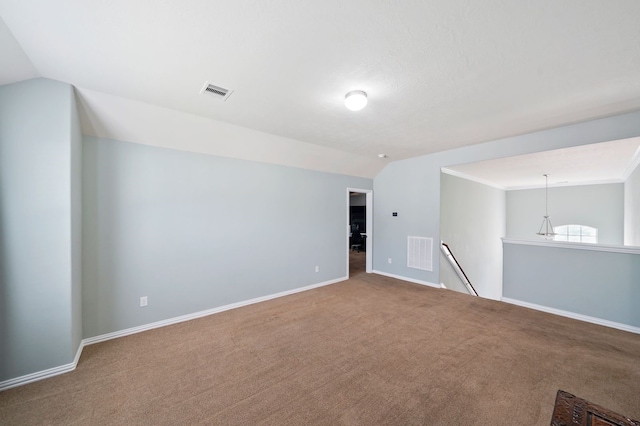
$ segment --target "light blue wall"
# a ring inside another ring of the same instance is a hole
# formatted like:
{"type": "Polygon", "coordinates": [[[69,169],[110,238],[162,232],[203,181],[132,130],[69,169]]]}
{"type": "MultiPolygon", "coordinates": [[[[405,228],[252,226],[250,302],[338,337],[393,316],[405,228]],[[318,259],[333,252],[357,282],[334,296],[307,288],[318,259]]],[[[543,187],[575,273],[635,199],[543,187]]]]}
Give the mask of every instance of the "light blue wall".
{"type": "Polygon", "coordinates": [[[374,179],[375,202],[374,207],[374,269],[382,272],[439,284],[439,263],[435,258],[433,272],[412,269],[406,266],[406,239],[408,235],[431,237],[436,241],[440,240],[439,230],[440,218],[440,168],[448,165],[459,164],[580,145],[621,139],[640,136],[640,112],[636,112],[528,134],[400,161],[393,162],[383,169],[374,179]],[[389,257],[396,260],[391,264],[386,263],[389,257]],[[392,217],[393,210],[398,212],[398,217],[392,217]]]}
{"type": "MultiPolygon", "coordinates": [[[[609,245],[623,245],[624,215],[624,185],[620,183],[612,184],[573,186],[549,188],[549,215],[554,226],[573,224],[586,225],[598,229],[598,243],[609,245]]],[[[507,238],[540,240],[536,234],[539,230],[545,213],[545,188],[507,191],[507,238]]]]}
{"type": "Polygon", "coordinates": [[[373,218],[374,226],[373,257],[373,267],[376,271],[429,282],[438,285],[439,281],[438,274],[439,266],[438,259],[440,191],[440,168],[435,157],[422,157],[418,159],[393,162],[384,168],[374,179],[374,207],[373,218]],[[434,242],[433,272],[419,270],[407,267],[407,236],[432,237],[434,242]],[[392,258],[392,263],[388,264],[388,258],[392,258]],[[398,212],[397,216],[393,217],[393,212],[398,212]]]}
{"type": "Polygon", "coordinates": [[[75,95],[72,92],[70,110],[70,138],[71,148],[70,157],[71,179],[70,185],[71,205],[71,262],[72,266],[71,277],[71,291],[72,305],[71,314],[72,336],[72,348],[78,348],[82,339],[82,299],[81,295],[82,287],[82,152],[83,140],[75,95]]]}
{"type": "MultiPolygon", "coordinates": [[[[442,241],[448,244],[473,286],[481,297],[499,300],[502,296],[502,239],[506,233],[505,224],[505,191],[454,176],[442,173],[441,178],[441,213],[440,232],[442,241]]],[[[466,288],[443,253],[440,251],[440,280],[447,288],[468,293],[466,288]]]]}
{"type": "Polygon", "coordinates": [[[640,166],[634,170],[624,183],[624,244],[631,246],[640,246],[640,166]]]}
{"type": "Polygon", "coordinates": [[[0,87],[0,358],[0,382],[72,362],[79,344],[80,317],[72,318],[72,312],[80,307],[74,304],[79,300],[78,266],[79,248],[73,244],[78,237],[77,226],[72,227],[72,222],[77,216],[77,192],[74,196],[71,189],[77,174],[77,163],[70,159],[78,153],[77,131],[74,117],[73,90],[69,85],[45,79],[37,79],[0,87]]]}
{"type": "Polygon", "coordinates": [[[504,243],[504,296],[509,298],[636,327],[640,327],[640,310],[637,305],[640,300],[640,254],[602,252],[555,247],[547,247],[504,243]]]}
{"type": "Polygon", "coordinates": [[[83,223],[83,305],[84,337],[91,337],[246,300],[340,278],[346,276],[347,187],[371,189],[372,180],[239,160],[177,151],[103,139],[85,138],[84,152],[83,223]],[[149,305],[143,309],[138,306],[140,296],[147,296],[149,305]]]}

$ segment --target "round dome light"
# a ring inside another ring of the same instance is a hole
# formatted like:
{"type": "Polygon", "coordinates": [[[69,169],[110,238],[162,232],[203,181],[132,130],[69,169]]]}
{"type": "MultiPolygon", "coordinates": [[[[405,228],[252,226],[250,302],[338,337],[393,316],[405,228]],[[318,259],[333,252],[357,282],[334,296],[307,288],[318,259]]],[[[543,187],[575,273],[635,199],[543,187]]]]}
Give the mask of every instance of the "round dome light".
{"type": "Polygon", "coordinates": [[[367,104],[367,94],[363,91],[358,90],[349,92],[345,96],[345,105],[349,110],[353,111],[357,111],[363,109],[367,104]]]}

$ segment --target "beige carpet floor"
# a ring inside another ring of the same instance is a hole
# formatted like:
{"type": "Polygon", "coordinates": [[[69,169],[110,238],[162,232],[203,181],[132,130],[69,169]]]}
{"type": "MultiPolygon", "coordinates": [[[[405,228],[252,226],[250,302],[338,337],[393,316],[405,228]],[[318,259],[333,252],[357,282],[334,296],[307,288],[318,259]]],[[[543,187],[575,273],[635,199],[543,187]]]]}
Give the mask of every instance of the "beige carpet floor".
{"type": "Polygon", "coordinates": [[[238,309],[85,347],[76,371],[0,393],[0,425],[256,425],[549,425],[558,388],[633,418],[640,418],[640,336],[489,300],[403,282],[373,274],[357,273],[348,281],[238,309]]]}

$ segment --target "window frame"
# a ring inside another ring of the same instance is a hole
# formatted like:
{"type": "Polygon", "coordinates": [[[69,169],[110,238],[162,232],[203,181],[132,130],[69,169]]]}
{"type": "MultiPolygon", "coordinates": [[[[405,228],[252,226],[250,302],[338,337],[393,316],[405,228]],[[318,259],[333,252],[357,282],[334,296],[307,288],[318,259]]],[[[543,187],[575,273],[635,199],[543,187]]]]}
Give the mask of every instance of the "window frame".
{"type": "Polygon", "coordinates": [[[556,235],[554,235],[553,240],[554,241],[577,243],[598,244],[599,235],[598,228],[579,224],[566,224],[564,225],[554,226],[553,231],[556,235]],[[578,227],[579,229],[577,234],[569,227],[578,227]],[[576,236],[580,240],[575,241],[576,236]]]}

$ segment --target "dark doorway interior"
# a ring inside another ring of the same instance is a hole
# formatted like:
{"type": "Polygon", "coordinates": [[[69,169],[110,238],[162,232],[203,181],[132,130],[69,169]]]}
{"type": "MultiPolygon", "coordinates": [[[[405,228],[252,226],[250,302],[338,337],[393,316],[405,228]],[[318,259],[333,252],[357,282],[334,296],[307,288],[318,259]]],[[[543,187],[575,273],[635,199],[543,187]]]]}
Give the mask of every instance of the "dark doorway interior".
{"type": "Polygon", "coordinates": [[[350,208],[350,218],[351,232],[358,231],[362,233],[366,233],[366,206],[355,206],[351,205],[350,208]]]}
{"type": "Polygon", "coordinates": [[[365,272],[366,266],[366,239],[367,235],[366,208],[366,194],[362,193],[350,192],[349,223],[350,228],[349,243],[349,273],[352,275],[365,272]]]}

